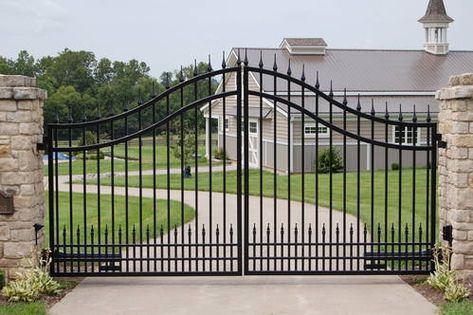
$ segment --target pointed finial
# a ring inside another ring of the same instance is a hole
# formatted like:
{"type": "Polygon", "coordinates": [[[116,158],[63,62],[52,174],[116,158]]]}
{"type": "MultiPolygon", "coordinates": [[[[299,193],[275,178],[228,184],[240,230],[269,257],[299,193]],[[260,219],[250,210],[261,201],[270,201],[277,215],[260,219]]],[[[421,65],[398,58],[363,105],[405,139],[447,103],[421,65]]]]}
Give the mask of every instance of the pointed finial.
{"type": "Polygon", "coordinates": [[[55,123],[59,123],[59,112],[57,108],[56,107],[55,114],[55,123]]]}
{"type": "Polygon", "coordinates": [[[431,122],[431,117],[430,108],[430,104],[428,104],[427,109],[427,116],[426,120],[427,122],[431,122]]]}
{"type": "Polygon", "coordinates": [[[73,122],[72,112],[72,108],[70,105],[68,108],[68,122],[71,123],[73,122]]]}
{"type": "Polygon", "coordinates": [[[333,83],[331,79],[330,84],[330,88],[329,97],[333,98],[334,95],[333,90],[333,83]]]}
{"type": "Polygon", "coordinates": [[[305,74],[305,64],[302,65],[302,70],[301,81],[305,82],[306,79],[305,74]]]}
{"type": "Polygon", "coordinates": [[[387,121],[390,117],[388,107],[388,103],[386,100],[385,107],[385,118],[387,121]]]}
{"type": "Polygon", "coordinates": [[[402,106],[402,104],[400,104],[399,109],[399,118],[398,116],[399,121],[403,121],[402,106]]]}
{"type": "Polygon", "coordinates": [[[361,107],[360,94],[358,94],[357,107],[357,111],[361,111],[361,107]]]}
{"type": "Polygon", "coordinates": [[[291,67],[291,59],[289,59],[288,64],[287,75],[290,76],[291,76],[292,72],[291,67]]]}
{"type": "Polygon", "coordinates": [[[83,110],[82,120],[83,122],[87,121],[87,118],[85,110],[83,110]]]}
{"type": "Polygon", "coordinates": [[[315,86],[316,90],[319,90],[320,86],[319,77],[319,73],[320,72],[316,71],[316,82],[315,86]]]}
{"type": "Polygon", "coordinates": [[[374,100],[375,99],[372,99],[372,103],[371,114],[373,117],[375,115],[374,100]]]}
{"type": "Polygon", "coordinates": [[[226,68],[226,64],[225,51],[223,51],[222,54],[222,69],[225,69],[226,68]]]}
{"type": "Polygon", "coordinates": [[[237,51],[237,66],[241,66],[241,61],[240,52],[240,48],[238,48],[237,51]]]}
{"type": "Polygon", "coordinates": [[[124,99],[123,110],[124,112],[128,111],[128,103],[126,95],[124,99]]]}
{"type": "Polygon", "coordinates": [[[181,64],[180,70],[179,81],[182,82],[184,81],[183,67],[181,64]]]}
{"type": "Polygon", "coordinates": [[[170,74],[168,71],[166,74],[166,81],[165,88],[168,89],[170,88],[170,74]]]}
{"type": "Polygon", "coordinates": [[[342,104],[345,106],[347,106],[348,103],[347,98],[347,90],[348,89],[344,88],[344,96],[342,104]]]}
{"type": "Polygon", "coordinates": [[[262,69],[264,65],[263,62],[262,54],[262,50],[260,50],[260,57],[259,64],[259,68],[262,69]]]}
{"type": "Polygon", "coordinates": [[[277,59],[276,54],[274,54],[274,58],[273,71],[275,71],[275,73],[278,69],[277,63],[277,59]]]}
{"type": "Polygon", "coordinates": [[[412,120],[414,123],[417,122],[416,106],[414,103],[413,110],[413,115],[412,120]]]}
{"type": "Polygon", "coordinates": [[[245,66],[248,66],[248,62],[249,64],[248,59],[247,48],[245,48],[245,52],[244,63],[245,66]]]}
{"type": "Polygon", "coordinates": [[[211,72],[213,70],[211,64],[211,56],[209,53],[208,58],[208,69],[207,67],[208,72],[211,72]]]}
{"type": "Polygon", "coordinates": [[[96,114],[96,119],[100,119],[101,117],[101,110],[100,103],[98,103],[96,114]]]}
{"type": "MultiPolygon", "coordinates": [[[[152,84],[152,93],[151,97],[154,98],[156,97],[156,95],[155,82],[153,79],[152,84]]],[[[169,80],[170,79],[166,80],[169,81],[169,80]]]]}
{"type": "Polygon", "coordinates": [[[139,89],[139,96],[138,103],[139,105],[143,104],[143,97],[141,89],[139,89]]]}
{"type": "Polygon", "coordinates": [[[197,64],[197,62],[195,58],[194,60],[194,64],[193,75],[194,77],[198,75],[197,64]]]}

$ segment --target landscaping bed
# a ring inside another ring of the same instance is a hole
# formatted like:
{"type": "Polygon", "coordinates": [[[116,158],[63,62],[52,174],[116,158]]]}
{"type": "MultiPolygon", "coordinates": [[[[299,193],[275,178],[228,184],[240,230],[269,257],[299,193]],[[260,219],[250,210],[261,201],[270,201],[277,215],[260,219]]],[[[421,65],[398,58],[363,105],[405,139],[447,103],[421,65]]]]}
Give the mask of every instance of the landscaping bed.
{"type": "Polygon", "coordinates": [[[78,277],[73,278],[65,278],[55,279],[61,286],[61,291],[59,294],[50,296],[44,294],[39,301],[33,302],[8,302],[4,296],[0,294],[0,315],[40,315],[47,314],[47,310],[49,309],[63,298],[77,286],[84,278],[78,277]]]}
{"type": "MultiPolygon", "coordinates": [[[[413,287],[416,291],[422,295],[432,303],[437,306],[438,306],[440,310],[440,314],[447,315],[466,315],[473,314],[473,294],[470,294],[469,298],[461,302],[456,303],[450,302],[445,301],[443,292],[439,290],[432,287],[426,282],[427,278],[426,276],[401,276],[401,279],[413,287]]],[[[462,281],[467,288],[469,288],[470,292],[473,292],[473,276],[470,276],[462,281]]]]}

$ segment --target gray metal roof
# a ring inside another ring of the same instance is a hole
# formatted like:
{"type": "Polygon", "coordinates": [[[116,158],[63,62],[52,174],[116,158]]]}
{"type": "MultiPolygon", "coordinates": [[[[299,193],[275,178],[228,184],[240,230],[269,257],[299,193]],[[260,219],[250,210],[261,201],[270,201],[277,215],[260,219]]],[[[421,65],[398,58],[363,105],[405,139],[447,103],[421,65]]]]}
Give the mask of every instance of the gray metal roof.
{"type": "MultiPolygon", "coordinates": [[[[383,91],[387,92],[406,91],[428,91],[433,92],[448,85],[449,76],[473,71],[473,51],[451,51],[445,56],[437,56],[421,50],[372,50],[350,49],[327,49],[325,55],[315,55],[291,56],[286,49],[270,49],[248,48],[248,59],[251,66],[258,67],[261,51],[265,68],[272,69],[275,54],[279,72],[286,73],[290,57],[291,61],[292,76],[300,78],[303,64],[305,67],[306,82],[315,86],[316,76],[318,70],[322,90],[328,90],[332,79],[334,90],[342,91],[345,87],[349,91],[383,91]]],[[[268,91],[274,91],[272,79],[266,78],[263,83],[263,90],[268,91]]],[[[287,91],[287,83],[281,80],[277,86],[278,92],[287,91]]],[[[259,76],[254,77],[259,81],[259,76]]]]}
{"type": "Polygon", "coordinates": [[[443,0],[430,0],[425,14],[420,20],[419,18],[419,22],[424,23],[434,23],[438,22],[443,23],[443,22],[450,23],[454,21],[452,18],[447,15],[445,7],[443,0]]]}

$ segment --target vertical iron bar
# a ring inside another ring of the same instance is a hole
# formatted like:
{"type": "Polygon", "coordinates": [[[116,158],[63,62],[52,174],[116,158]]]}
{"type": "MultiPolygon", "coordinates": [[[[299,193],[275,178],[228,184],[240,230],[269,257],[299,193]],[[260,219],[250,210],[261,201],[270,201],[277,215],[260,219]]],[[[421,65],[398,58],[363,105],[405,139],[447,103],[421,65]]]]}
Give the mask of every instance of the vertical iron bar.
{"type": "MultiPolygon", "coordinates": [[[[54,197],[59,194],[58,188],[54,189],[54,179],[53,174],[55,174],[56,180],[57,183],[57,156],[54,162],[56,168],[56,172],[54,172],[53,163],[53,143],[52,134],[53,136],[52,128],[48,126],[47,129],[47,148],[46,148],[48,156],[48,191],[49,213],[49,223],[50,227],[49,232],[49,245],[54,254],[59,251],[57,246],[55,246],[59,244],[59,230],[57,220],[58,213],[56,211],[56,225],[54,222],[55,217],[54,214],[54,205],[55,207],[54,197]],[[56,230],[56,236],[54,231],[56,230]]],[[[53,276],[58,269],[58,266],[54,261],[50,266],[50,272],[53,276]]],[[[56,203],[56,209],[58,206],[56,201],[56,203]]],[[[55,140],[57,141],[57,135],[55,140]]]]}
{"type": "MultiPolygon", "coordinates": [[[[273,175],[273,243],[273,254],[275,258],[277,255],[277,245],[276,247],[277,239],[277,175],[277,114],[277,102],[275,99],[274,103],[273,114],[273,175]]],[[[273,93],[275,97],[277,94],[277,77],[275,73],[273,76],[273,93]]],[[[276,53],[274,59],[273,71],[277,73],[276,53]]],[[[273,263],[274,272],[277,270],[277,262],[274,258],[273,263]]]]}
{"type": "MultiPolygon", "coordinates": [[[[242,274],[242,238],[241,236],[242,232],[241,228],[242,222],[242,155],[241,153],[242,149],[241,135],[242,107],[242,69],[239,68],[237,71],[237,82],[236,80],[237,88],[237,144],[237,257],[238,261],[237,268],[239,273],[242,274]]],[[[231,253],[233,257],[233,245],[232,248],[231,253]]],[[[232,272],[233,270],[233,259],[232,261],[232,272]]],[[[231,238],[233,234],[231,229],[231,238]]]]}
{"type": "MultiPolygon", "coordinates": [[[[432,131],[431,135],[432,143],[431,148],[432,146],[431,160],[432,158],[431,171],[431,180],[430,184],[431,194],[430,200],[431,199],[431,216],[430,229],[431,227],[430,236],[430,242],[431,250],[434,248],[436,240],[436,224],[437,206],[436,202],[437,192],[437,153],[438,147],[437,140],[434,140],[437,133],[437,125],[433,124],[431,129],[432,131]]],[[[431,271],[435,270],[434,269],[434,264],[435,263],[431,262],[431,271]]]]}
{"type": "MultiPolygon", "coordinates": [[[[249,72],[245,61],[244,68],[244,76],[243,80],[244,88],[244,104],[243,102],[244,110],[244,167],[244,203],[245,228],[245,247],[244,252],[245,258],[249,253],[248,249],[249,229],[249,115],[248,111],[249,101],[248,95],[249,83],[249,72]]],[[[245,261],[245,273],[248,273],[249,268],[248,259],[246,257],[245,261]]]]}

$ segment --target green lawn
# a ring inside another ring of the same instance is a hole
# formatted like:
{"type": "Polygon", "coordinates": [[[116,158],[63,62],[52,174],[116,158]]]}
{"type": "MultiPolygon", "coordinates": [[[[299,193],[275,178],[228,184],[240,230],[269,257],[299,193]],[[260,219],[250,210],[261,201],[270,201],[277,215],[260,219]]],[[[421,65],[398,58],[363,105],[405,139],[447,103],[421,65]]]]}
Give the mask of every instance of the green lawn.
{"type": "Polygon", "coordinates": [[[3,315],[46,315],[47,313],[46,307],[44,303],[40,301],[36,302],[28,303],[14,303],[0,304],[0,314],[3,315]]]}
{"type": "MultiPolygon", "coordinates": [[[[77,243],[77,230],[79,226],[81,243],[85,242],[84,235],[84,226],[87,226],[87,243],[91,244],[91,229],[94,228],[94,242],[97,243],[99,230],[97,205],[98,199],[97,194],[88,193],[86,201],[87,219],[86,225],[84,225],[83,198],[83,194],[79,193],[72,193],[73,208],[72,214],[72,227],[70,223],[69,202],[70,198],[68,193],[62,192],[59,195],[59,225],[60,243],[63,243],[63,229],[66,228],[66,243],[69,243],[70,231],[73,230],[74,243],[77,243]]],[[[112,240],[111,234],[112,230],[112,202],[111,195],[100,195],[101,210],[100,233],[103,243],[105,239],[105,229],[108,228],[108,239],[111,244],[112,240]]],[[[194,217],[195,213],[192,207],[184,205],[177,201],[170,201],[170,227],[191,221],[194,217]],[[181,211],[185,214],[182,221],[181,211]]],[[[139,240],[140,214],[139,210],[140,206],[140,199],[137,197],[129,197],[128,202],[129,209],[128,216],[128,235],[131,241],[133,225],[136,229],[136,235],[137,243],[139,240]]],[[[121,226],[122,234],[122,240],[125,241],[126,226],[125,197],[116,195],[114,200],[115,212],[115,223],[114,221],[116,242],[118,241],[118,230],[121,226]]],[[[153,205],[154,200],[151,198],[142,198],[142,224],[144,237],[146,237],[146,230],[149,225],[150,237],[154,237],[153,232],[154,228],[153,205]]],[[[167,233],[167,200],[156,200],[157,217],[156,220],[156,228],[158,234],[162,224],[164,233],[167,233]]],[[[48,211],[46,211],[45,226],[45,245],[48,246],[49,227],[48,211]]],[[[47,203],[45,209],[49,209],[47,203]]],[[[48,202],[47,194],[45,201],[48,202]]]]}
{"type": "MultiPolygon", "coordinates": [[[[111,172],[111,160],[104,160],[106,159],[97,161],[98,160],[87,160],[85,174],[96,173],[99,165],[101,173],[111,172]]],[[[137,145],[130,145],[128,149],[128,171],[138,171],[140,167],[139,159],[139,149],[137,145]]],[[[142,146],[142,162],[141,164],[142,170],[146,170],[153,169],[153,146],[142,146]]],[[[167,150],[165,146],[158,145],[156,148],[156,169],[163,169],[167,168],[167,150]]],[[[84,174],[83,160],[74,160],[72,163],[72,170],[71,174],[84,174]]],[[[125,147],[122,143],[114,148],[114,154],[115,158],[123,158],[125,155],[125,147]]],[[[173,154],[170,149],[170,161],[169,168],[181,168],[181,162],[173,154]]],[[[58,166],[59,175],[69,175],[69,162],[61,162],[58,166]]],[[[114,170],[117,172],[124,172],[126,163],[124,160],[114,160],[114,170]]],[[[205,157],[205,147],[200,147],[198,165],[208,165],[207,160],[205,157]]],[[[102,151],[106,154],[110,154],[110,147],[102,151]]],[[[44,175],[48,174],[47,164],[44,167],[44,175]]]]}
{"type": "MultiPolygon", "coordinates": [[[[415,196],[416,227],[418,230],[420,222],[425,228],[426,216],[426,169],[417,169],[416,174],[415,195],[412,190],[413,184],[413,170],[406,169],[402,171],[401,206],[399,206],[399,171],[388,171],[388,200],[387,215],[389,227],[392,223],[397,224],[399,217],[399,207],[401,211],[401,218],[403,226],[407,223],[411,230],[413,207],[413,195],[415,196]]],[[[319,196],[318,205],[326,207],[330,206],[330,190],[332,193],[333,209],[343,210],[343,173],[333,174],[333,190],[330,189],[328,174],[319,174],[319,196]]],[[[385,171],[376,171],[374,175],[374,187],[373,210],[375,227],[379,222],[384,229],[385,209],[385,171]]],[[[361,220],[369,225],[371,220],[371,172],[360,172],[360,206],[359,211],[361,220]]],[[[357,204],[357,172],[347,174],[346,189],[346,211],[351,214],[356,215],[358,211],[357,204]]],[[[315,204],[315,174],[305,174],[305,202],[315,204]]],[[[302,201],[302,175],[294,173],[291,177],[291,200],[302,201]]],[[[269,197],[274,196],[273,184],[274,174],[269,172],[263,172],[263,195],[269,197]]],[[[277,196],[284,199],[288,199],[288,177],[284,175],[277,175],[277,196]]],[[[251,195],[260,195],[259,172],[251,169],[249,179],[249,190],[251,195]]],[[[214,172],[212,176],[212,191],[219,192],[223,191],[223,172],[214,172]]],[[[236,194],[236,171],[229,171],[227,175],[227,192],[236,194]]],[[[199,190],[207,191],[209,187],[209,177],[207,172],[199,174],[199,190]]],[[[172,174],[171,179],[171,189],[180,189],[181,174],[172,174]]],[[[153,176],[143,176],[143,187],[153,188],[153,176]]],[[[159,175],[156,180],[158,188],[166,188],[166,175],[159,175]]],[[[195,190],[195,178],[184,180],[186,190],[195,190]]],[[[128,177],[129,186],[138,186],[140,177],[128,177]]],[[[123,186],[126,182],[124,177],[115,177],[115,185],[123,186]]],[[[110,184],[110,178],[101,180],[102,185],[110,184]]],[[[86,181],[90,184],[94,181],[86,181]]]]}
{"type": "Polygon", "coordinates": [[[465,301],[457,303],[447,303],[443,304],[440,308],[440,313],[443,315],[468,315],[473,314],[473,302],[470,300],[465,300],[465,301]]]}
{"type": "MultiPolygon", "coordinates": [[[[156,169],[167,169],[167,164],[168,153],[165,137],[157,137],[155,150],[154,152],[152,138],[143,138],[141,150],[142,161],[141,166],[143,170],[153,169],[153,153],[156,153],[156,169]]],[[[138,171],[140,167],[139,158],[140,153],[138,140],[128,141],[128,171],[138,171]]],[[[111,160],[100,160],[98,164],[96,160],[86,160],[86,174],[97,173],[97,167],[99,163],[100,173],[111,172],[111,160]]],[[[114,145],[114,156],[116,159],[114,162],[114,168],[116,172],[125,172],[125,144],[114,145]]],[[[204,142],[205,138],[201,135],[199,138],[198,155],[199,157],[198,162],[199,166],[208,165],[205,155],[206,151],[204,142]]],[[[72,170],[71,174],[84,174],[83,160],[74,160],[72,163],[72,170]]],[[[169,150],[169,168],[181,168],[181,161],[175,157],[171,147],[169,150]]],[[[69,162],[61,162],[58,167],[59,175],[69,175],[69,162]]],[[[106,147],[100,151],[109,156],[111,153],[111,147],[106,147]]],[[[213,148],[216,148],[215,142],[217,135],[213,135],[213,148]]],[[[48,175],[47,164],[44,167],[44,175],[48,175]]],[[[68,146],[63,140],[60,144],[62,146],[68,146]]],[[[177,140],[171,140],[171,145],[175,144],[177,140]]],[[[96,154],[96,151],[91,151],[90,154],[96,154]]],[[[194,158],[191,165],[194,166],[194,158]]],[[[221,164],[214,162],[214,165],[221,164]]]]}

